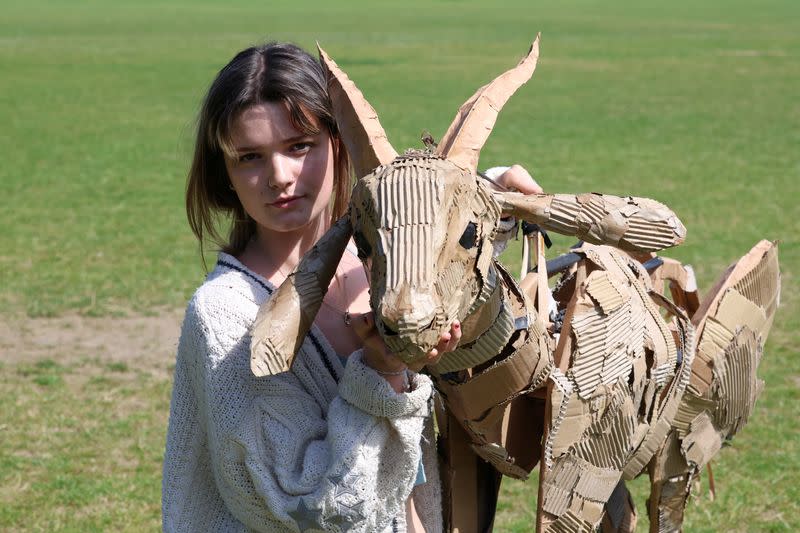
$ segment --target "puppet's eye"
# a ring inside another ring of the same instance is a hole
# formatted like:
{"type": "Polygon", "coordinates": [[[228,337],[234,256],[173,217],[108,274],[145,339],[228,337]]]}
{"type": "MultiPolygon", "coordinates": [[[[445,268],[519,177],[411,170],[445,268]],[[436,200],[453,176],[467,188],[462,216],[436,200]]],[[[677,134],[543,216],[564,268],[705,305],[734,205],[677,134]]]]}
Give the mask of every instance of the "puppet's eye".
{"type": "Polygon", "coordinates": [[[369,243],[365,237],[360,231],[356,231],[353,236],[357,249],[359,259],[364,260],[368,258],[372,254],[372,249],[369,243]]]}
{"type": "Polygon", "coordinates": [[[459,244],[466,249],[470,249],[474,247],[476,243],[477,235],[477,224],[474,222],[469,222],[462,235],[459,240],[459,244]]]}

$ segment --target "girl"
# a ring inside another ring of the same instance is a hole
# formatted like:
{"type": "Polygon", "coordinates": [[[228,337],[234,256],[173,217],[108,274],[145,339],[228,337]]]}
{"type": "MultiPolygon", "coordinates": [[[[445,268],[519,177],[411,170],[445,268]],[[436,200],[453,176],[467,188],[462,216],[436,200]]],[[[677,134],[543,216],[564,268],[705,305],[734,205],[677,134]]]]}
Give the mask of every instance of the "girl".
{"type": "MultiPolygon", "coordinates": [[[[202,245],[209,238],[223,249],[214,268],[189,302],[179,341],[163,475],[163,527],[165,531],[296,531],[319,530],[362,531],[441,531],[441,500],[430,411],[432,388],[430,380],[388,353],[368,318],[367,278],[354,252],[344,254],[316,320],[289,372],[263,378],[253,377],[249,363],[250,328],[260,306],[295,267],[303,255],[346,209],[350,186],[349,164],[332,112],[322,68],[311,56],[294,45],[274,43],[241,51],[219,73],[208,91],[200,114],[194,156],[188,179],[186,205],[190,226],[202,245]],[[228,216],[232,226],[226,240],[217,231],[220,216],[228,216]]],[[[522,168],[513,166],[498,181],[530,193],[538,190],[522,168]]],[[[457,323],[428,356],[429,363],[456,346],[461,334],[457,323]]]]}

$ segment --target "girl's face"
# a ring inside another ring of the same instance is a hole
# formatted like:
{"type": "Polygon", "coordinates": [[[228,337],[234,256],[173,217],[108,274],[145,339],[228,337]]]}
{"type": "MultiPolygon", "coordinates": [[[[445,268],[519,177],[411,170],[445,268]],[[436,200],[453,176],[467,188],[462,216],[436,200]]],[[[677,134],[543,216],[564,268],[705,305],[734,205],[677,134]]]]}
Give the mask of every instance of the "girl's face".
{"type": "Polygon", "coordinates": [[[234,155],[225,157],[226,168],[232,185],[245,210],[256,222],[259,232],[275,232],[318,231],[321,216],[326,216],[333,188],[334,174],[334,158],[331,138],[325,130],[315,135],[306,135],[292,125],[288,108],[281,102],[256,105],[246,109],[235,121],[231,137],[234,155]]]}

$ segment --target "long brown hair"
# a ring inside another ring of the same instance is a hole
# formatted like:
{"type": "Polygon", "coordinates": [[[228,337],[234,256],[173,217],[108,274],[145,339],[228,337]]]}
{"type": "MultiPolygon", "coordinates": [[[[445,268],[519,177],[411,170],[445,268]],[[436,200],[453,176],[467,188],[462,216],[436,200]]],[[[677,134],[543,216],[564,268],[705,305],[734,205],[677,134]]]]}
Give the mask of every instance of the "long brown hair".
{"type": "Polygon", "coordinates": [[[235,255],[240,254],[255,233],[255,223],[246,213],[230,183],[225,164],[225,153],[231,153],[231,133],[235,121],[244,110],[254,105],[271,102],[283,102],[288,108],[293,126],[306,135],[317,135],[324,127],[330,135],[334,152],[334,184],[332,216],[334,220],[344,214],[349,200],[351,184],[349,159],[341,141],[327,89],[326,77],[320,63],[302,49],[292,44],[273,42],[241,51],[220,71],[209,88],[198,117],[197,133],[193,158],[187,181],[186,198],[186,209],[190,227],[198,239],[202,257],[205,241],[209,240],[223,251],[235,255]],[[227,240],[220,237],[220,231],[227,221],[230,226],[227,240]]]}

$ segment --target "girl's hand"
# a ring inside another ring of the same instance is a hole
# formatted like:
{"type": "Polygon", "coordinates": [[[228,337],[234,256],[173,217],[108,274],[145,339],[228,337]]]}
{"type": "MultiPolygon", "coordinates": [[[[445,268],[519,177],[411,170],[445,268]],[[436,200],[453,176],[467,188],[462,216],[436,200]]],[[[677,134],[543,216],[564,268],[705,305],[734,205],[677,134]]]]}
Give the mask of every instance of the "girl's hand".
{"type": "Polygon", "coordinates": [[[498,185],[506,189],[516,190],[525,194],[543,194],[545,190],[536,182],[525,168],[516,164],[509,167],[493,180],[498,185]]]}
{"type": "Polygon", "coordinates": [[[375,326],[373,313],[352,316],[352,324],[356,332],[363,342],[364,353],[363,360],[366,365],[372,368],[388,381],[397,393],[406,392],[408,384],[405,374],[406,370],[418,371],[428,364],[436,363],[444,353],[452,351],[457,347],[462,335],[460,324],[455,321],[451,326],[450,331],[443,334],[436,348],[432,349],[422,360],[408,365],[391,353],[384,342],[375,326]]]}

